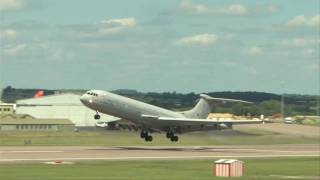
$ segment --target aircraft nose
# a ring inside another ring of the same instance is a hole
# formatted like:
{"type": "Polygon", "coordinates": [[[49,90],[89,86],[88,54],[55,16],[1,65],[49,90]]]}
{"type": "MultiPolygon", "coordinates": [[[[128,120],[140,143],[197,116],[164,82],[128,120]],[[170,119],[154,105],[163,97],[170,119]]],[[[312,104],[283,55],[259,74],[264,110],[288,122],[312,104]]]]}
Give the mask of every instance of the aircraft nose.
{"type": "Polygon", "coordinates": [[[81,96],[80,99],[81,102],[86,105],[93,102],[92,101],[90,98],[90,96],[89,98],[87,94],[85,94],[81,96]]]}
{"type": "Polygon", "coordinates": [[[80,98],[80,100],[84,105],[86,100],[85,95],[82,95],[80,98]]]}

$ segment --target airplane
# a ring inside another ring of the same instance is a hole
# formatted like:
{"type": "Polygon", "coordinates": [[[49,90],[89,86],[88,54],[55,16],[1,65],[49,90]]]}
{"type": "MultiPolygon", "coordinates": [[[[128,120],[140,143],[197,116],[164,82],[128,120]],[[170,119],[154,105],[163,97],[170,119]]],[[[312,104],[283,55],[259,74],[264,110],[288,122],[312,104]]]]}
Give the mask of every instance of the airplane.
{"type": "Polygon", "coordinates": [[[88,91],[80,97],[80,101],[87,107],[95,111],[94,119],[99,120],[100,118],[99,113],[102,113],[128,120],[141,127],[140,137],[150,143],[153,139],[151,133],[165,131],[167,138],[174,142],[178,141],[177,133],[179,134],[187,132],[209,130],[232,128],[232,124],[242,124],[263,123],[262,120],[234,120],[230,119],[224,120],[219,120],[206,119],[211,111],[216,101],[229,102],[251,103],[246,101],[231,99],[215,98],[204,94],[200,94],[200,99],[196,105],[190,110],[178,112],[169,110],[119,95],[110,92],[99,90],[91,90],[88,91]]]}

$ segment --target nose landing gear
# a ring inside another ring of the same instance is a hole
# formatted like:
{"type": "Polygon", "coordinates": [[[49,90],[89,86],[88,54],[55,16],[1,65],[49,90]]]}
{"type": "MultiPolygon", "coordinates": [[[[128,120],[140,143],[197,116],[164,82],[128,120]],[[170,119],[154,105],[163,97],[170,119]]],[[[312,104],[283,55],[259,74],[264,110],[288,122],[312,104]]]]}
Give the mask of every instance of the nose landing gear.
{"type": "Polygon", "coordinates": [[[97,120],[101,119],[100,118],[100,116],[97,110],[95,116],[94,114],[94,119],[97,120]]]}

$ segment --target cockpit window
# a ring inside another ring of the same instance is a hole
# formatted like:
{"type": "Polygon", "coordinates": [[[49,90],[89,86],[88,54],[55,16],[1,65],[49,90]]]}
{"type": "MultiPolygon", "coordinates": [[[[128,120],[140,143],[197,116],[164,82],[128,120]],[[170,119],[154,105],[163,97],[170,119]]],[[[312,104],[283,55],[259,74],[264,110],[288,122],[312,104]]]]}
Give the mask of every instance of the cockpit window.
{"type": "Polygon", "coordinates": [[[96,93],[91,92],[87,92],[86,94],[94,96],[98,96],[98,94],[96,93]]]}

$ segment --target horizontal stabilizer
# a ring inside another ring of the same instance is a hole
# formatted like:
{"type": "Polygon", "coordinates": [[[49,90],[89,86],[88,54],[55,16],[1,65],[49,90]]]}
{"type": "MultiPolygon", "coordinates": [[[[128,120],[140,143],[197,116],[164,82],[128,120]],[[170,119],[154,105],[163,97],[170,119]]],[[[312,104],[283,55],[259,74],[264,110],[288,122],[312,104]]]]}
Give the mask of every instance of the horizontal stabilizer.
{"type": "Polygon", "coordinates": [[[208,101],[212,100],[213,101],[217,101],[232,102],[236,102],[247,103],[251,104],[252,102],[240,100],[235,99],[219,98],[215,98],[205,94],[200,94],[200,97],[208,101]]]}

